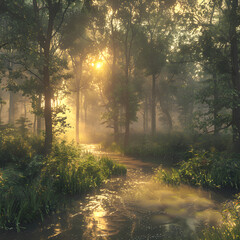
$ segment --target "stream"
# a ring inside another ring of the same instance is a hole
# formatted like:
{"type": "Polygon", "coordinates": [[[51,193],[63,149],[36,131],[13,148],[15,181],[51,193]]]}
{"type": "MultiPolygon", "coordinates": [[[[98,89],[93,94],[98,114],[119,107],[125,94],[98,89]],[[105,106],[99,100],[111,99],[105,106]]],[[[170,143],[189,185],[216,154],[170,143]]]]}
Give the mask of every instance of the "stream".
{"type": "Polygon", "coordinates": [[[225,200],[222,197],[211,192],[185,186],[182,186],[177,188],[163,185],[156,183],[152,180],[154,164],[143,162],[139,160],[117,154],[109,153],[98,151],[98,145],[86,145],[87,150],[97,155],[102,156],[106,155],[123,164],[129,169],[126,177],[115,177],[110,179],[99,188],[81,198],[76,198],[65,209],[50,216],[45,217],[44,221],[29,225],[28,229],[17,233],[12,231],[6,232],[0,234],[0,240],[45,240],[49,239],[54,240],[93,240],[97,239],[102,240],[130,240],[167,239],[172,240],[176,239],[193,240],[197,238],[197,233],[202,229],[204,225],[216,225],[221,224],[220,203],[225,200]]]}

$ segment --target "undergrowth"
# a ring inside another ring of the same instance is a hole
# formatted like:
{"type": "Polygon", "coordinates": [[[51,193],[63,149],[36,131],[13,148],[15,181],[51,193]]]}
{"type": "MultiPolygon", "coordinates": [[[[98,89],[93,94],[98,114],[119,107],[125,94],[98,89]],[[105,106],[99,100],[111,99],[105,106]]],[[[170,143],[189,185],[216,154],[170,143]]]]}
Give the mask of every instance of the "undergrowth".
{"type": "Polygon", "coordinates": [[[136,134],[131,136],[130,145],[123,151],[126,155],[143,159],[147,161],[154,161],[160,164],[167,166],[171,166],[183,160],[186,160],[192,156],[189,152],[193,147],[196,150],[201,150],[210,151],[213,149],[220,152],[227,151],[231,150],[231,140],[228,135],[224,136],[204,135],[197,134],[189,135],[185,134],[181,132],[174,132],[170,134],[159,133],[154,137],[148,136],[150,135],[136,134]]]}
{"type": "Polygon", "coordinates": [[[0,133],[0,197],[0,229],[17,229],[18,231],[27,224],[37,219],[43,219],[44,216],[60,208],[66,197],[74,195],[80,195],[85,193],[91,189],[98,186],[108,178],[115,175],[122,175],[126,174],[126,168],[108,158],[97,158],[90,154],[85,153],[73,145],[65,142],[54,142],[52,154],[45,158],[42,154],[43,139],[32,137],[23,138],[17,135],[13,135],[10,131],[6,134],[0,133]]]}
{"type": "Polygon", "coordinates": [[[169,170],[166,170],[160,167],[156,171],[155,176],[157,180],[170,184],[178,185],[182,183],[192,185],[205,187],[213,189],[240,189],[240,156],[236,154],[232,155],[217,152],[195,151],[197,152],[191,151],[192,157],[179,163],[177,168],[173,168],[169,170]]]}

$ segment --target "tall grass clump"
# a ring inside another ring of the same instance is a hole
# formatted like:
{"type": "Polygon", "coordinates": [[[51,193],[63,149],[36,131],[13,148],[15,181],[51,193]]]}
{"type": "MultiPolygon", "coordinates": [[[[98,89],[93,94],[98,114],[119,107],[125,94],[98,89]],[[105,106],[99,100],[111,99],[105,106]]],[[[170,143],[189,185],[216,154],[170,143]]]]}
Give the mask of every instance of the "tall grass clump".
{"type": "Polygon", "coordinates": [[[52,154],[47,157],[42,156],[40,151],[41,147],[41,139],[31,138],[31,137],[22,139],[19,137],[9,135],[5,137],[1,136],[3,140],[0,144],[0,160],[1,164],[0,173],[0,229],[15,229],[20,230],[20,228],[37,219],[41,219],[46,215],[60,208],[64,200],[64,197],[84,194],[92,188],[99,186],[106,179],[114,175],[122,175],[126,174],[126,168],[118,164],[107,158],[98,159],[92,155],[84,153],[81,149],[74,146],[74,144],[68,144],[65,142],[54,142],[52,154]],[[2,160],[7,156],[7,160],[2,160]],[[15,144],[13,148],[11,143],[15,144]],[[19,148],[16,147],[19,143],[19,148]]]}
{"type": "Polygon", "coordinates": [[[50,185],[42,185],[40,179],[34,179],[34,181],[30,183],[22,173],[13,169],[9,168],[10,169],[0,170],[0,193],[1,197],[0,202],[0,228],[5,229],[9,229],[16,228],[19,232],[21,224],[22,226],[38,218],[41,218],[55,208],[58,202],[57,197],[53,191],[50,185]]]}
{"type": "Polygon", "coordinates": [[[115,175],[125,175],[127,171],[126,167],[124,165],[120,164],[118,164],[110,159],[106,157],[100,159],[99,164],[101,167],[104,178],[108,178],[115,175]]]}

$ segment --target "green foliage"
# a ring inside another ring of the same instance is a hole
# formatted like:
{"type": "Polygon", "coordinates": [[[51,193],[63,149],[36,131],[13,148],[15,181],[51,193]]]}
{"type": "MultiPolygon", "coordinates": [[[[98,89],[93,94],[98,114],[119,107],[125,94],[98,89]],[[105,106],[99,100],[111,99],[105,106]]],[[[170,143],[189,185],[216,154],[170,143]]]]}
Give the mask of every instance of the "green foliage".
{"type": "Polygon", "coordinates": [[[28,142],[36,155],[42,155],[44,151],[44,140],[43,136],[32,136],[27,138],[28,142]]]}
{"type": "Polygon", "coordinates": [[[30,159],[31,153],[31,148],[28,144],[26,140],[19,136],[8,136],[0,135],[0,140],[1,138],[0,145],[0,167],[3,167],[10,164],[17,164],[22,163],[30,159]]]}
{"type": "Polygon", "coordinates": [[[1,151],[1,162],[4,168],[0,169],[0,229],[9,229],[16,228],[18,231],[23,226],[52,212],[59,208],[64,199],[63,196],[66,196],[85,193],[90,189],[98,186],[106,179],[114,175],[122,175],[126,174],[126,168],[118,164],[107,158],[98,159],[91,155],[83,152],[72,144],[68,144],[65,142],[55,142],[52,154],[47,157],[38,154],[40,149],[39,144],[43,146],[42,140],[35,138],[22,139],[16,136],[10,134],[3,137],[0,145],[1,151]],[[3,159],[7,157],[8,161],[4,163],[3,159]]]}
{"type": "Polygon", "coordinates": [[[144,159],[149,159],[160,162],[160,163],[170,165],[184,159],[189,155],[188,152],[190,149],[190,139],[186,136],[180,133],[174,133],[170,135],[168,134],[160,134],[154,138],[142,135],[136,135],[132,136],[132,144],[124,151],[127,155],[144,159]]]}
{"type": "Polygon", "coordinates": [[[81,157],[82,153],[80,148],[76,148],[73,143],[69,144],[66,143],[66,141],[63,141],[59,142],[55,142],[55,144],[53,146],[53,150],[49,158],[56,159],[58,165],[61,161],[61,163],[66,165],[67,164],[73,160],[81,157]]]}
{"type": "Polygon", "coordinates": [[[67,119],[66,114],[69,109],[67,109],[65,105],[61,105],[63,106],[59,106],[53,109],[53,129],[55,136],[57,136],[65,133],[67,128],[70,128],[70,124],[67,123],[67,119]]]}
{"type": "Polygon", "coordinates": [[[205,229],[199,238],[199,239],[206,240],[217,240],[221,239],[228,240],[239,239],[240,237],[240,195],[239,193],[233,201],[226,202],[222,212],[223,218],[223,223],[221,226],[213,227],[209,227],[205,229]]]}
{"type": "Polygon", "coordinates": [[[34,136],[22,135],[21,131],[27,131],[25,128],[25,121],[23,117],[22,125],[18,128],[15,129],[7,126],[6,128],[0,129],[0,167],[6,167],[10,165],[16,168],[24,169],[34,157],[43,154],[44,143],[44,139],[41,137],[34,136]]]}
{"type": "Polygon", "coordinates": [[[200,150],[211,151],[215,149],[216,151],[221,152],[231,152],[232,148],[232,143],[231,145],[232,137],[231,135],[218,135],[204,134],[202,135],[195,135],[193,139],[191,141],[191,146],[196,150],[200,150]]]}
{"type": "MultiPolygon", "coordinates": [[[[81,159],[78,163],[76,160],[70,161],[66,164],[62,164],[58,165],[54,173],[48,174],[48,172],[44,175],[48,177],[46,178],[52,177],[52,181],[54,182],[54,187],[56,191],[64,194],[69,194],[71,195],[76,194],[83,193],[90,189],[94,187],[99,186],[103,179],[101,175],[101,169],[97,161],[91,155],[85,159],[81,159]]],[[[47,164],[51,164],[51,161],[47,164]]],[[[55,165],[54,160],[53,163],[55,165]]]]}
{"type": "Polygon", "coordinates": [[[19,133],[22,137],[26,137],[28,133],[29,129],[32,125],[32,123],[28,119],[24,117],[20,117],[20,118],[16,120],[16,124],[18,125],[18,129],[19,133]]]}
{"type": "Polygon", "coordinates": [[[50,183],[47,185],[42,185],[39,180],[36,180],[30,184],[22,184],[22,178],[23,178],[22,174],[11,169],[1,171],[0,184],[0,191],[1,195],[0,204],[0,228],[7,229],[16,228],[19,232],[20,226],[30,222],[37,218],[43,218],[43,215],[48,213],[52,210],[56,208],[59,200],[56,195],[53,191],[50,183]]]}
{"type": "Polygon", "coordinates": [[[186,160],[192,156],[192,154],[190,151],[192,148],[199,151],[203,150],[208,151],[215,150],[221,152],[227,151],[231,151],[231,136],[227,135],[221,135],[217,136],[208,134],[204,135],[196,134],[188,135],[184,133],[178,132],[173,132],[170,134],[166,134],[160,133],[155,137],[153,138],[147,135],[139,134],[132,135],[129,147],[125,150],[125,154],[135,157],[141,158],[145,160],[153,160],[164,165],[170,165],[178,163],[179,161],[186,160]]]}
{"type": "Polygon", "coordinates": [[[240,155],[230,156],[226,154],[214,152],[203,152],[192,152],[193,156],[187,160],[179,163],[179,169],[172,169],[169,171],[159,168],[156,172],[156,179],[163,182],[171,184],[178,184],[182,183],[187,184],[212,188],[235,189],[239,189],[240,185],[240,155]]]}
{"type": "Polygon", "coordinates": [[[101,158],[99,162],[101,168],[103,173],[104,178],[108,178],[114,175],[125,175],[127,171],[125,167],[123,165],[119,164],[118,164],[114,162],[110,159],[106,157],[105,158],[101,158]]]}
{"type": "Polygon", "coordinates": [[[90,189],[98,186],[106,179],[114,175],[122,175],[126,174],[126,168],[121,165],[115,163],[111,160],[107,158],[103,158],[98,161],[91,155],[81,159],[78,163],[75,159],[73,162],[69,162],[66,166],[62,165],[58,166],[57,170],[53,177],[54,186],[56,189],[56,191],[65,194],[69,194],[71,195],[76,194],[83,193],[90,189]]]}
{"type": "Polygon", "coordinates": [[[202,81],[201,87],[196,95],[196,102],[208,107],[205,109],[201,108],[194,113],[193,118],[193,126],[194,128],[203,132],[207,132],[211,131],[210,129],[214,128],[214,131],[217,133],[229,127],[232,119],[231,115],[232,99],[234,94],[233,90],[228,88],[228,83],[226,80],[227,76],[229,78],[226,74],[221,76],[216,76],[216,73],[214,73],[212,78],[202,81]]]}

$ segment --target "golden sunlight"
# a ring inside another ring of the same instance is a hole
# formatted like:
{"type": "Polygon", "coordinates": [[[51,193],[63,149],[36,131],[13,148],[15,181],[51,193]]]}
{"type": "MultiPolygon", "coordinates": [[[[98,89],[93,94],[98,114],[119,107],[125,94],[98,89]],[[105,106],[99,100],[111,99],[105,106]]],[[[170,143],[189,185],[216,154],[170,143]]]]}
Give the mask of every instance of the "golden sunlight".
{"type": "Polygon", "coordinates": [[[98,69],[102,68],[103,64],[102,62],[97,62],[96,65],[97,70],[98,69]]]}
{"type": "Polygon", "coordinates": [[[103,65],[103,62],[97,61],[99,62],[93,63],[92,62],[91,66],[96,68],[97,69],[101,69],[103,65]]]}

